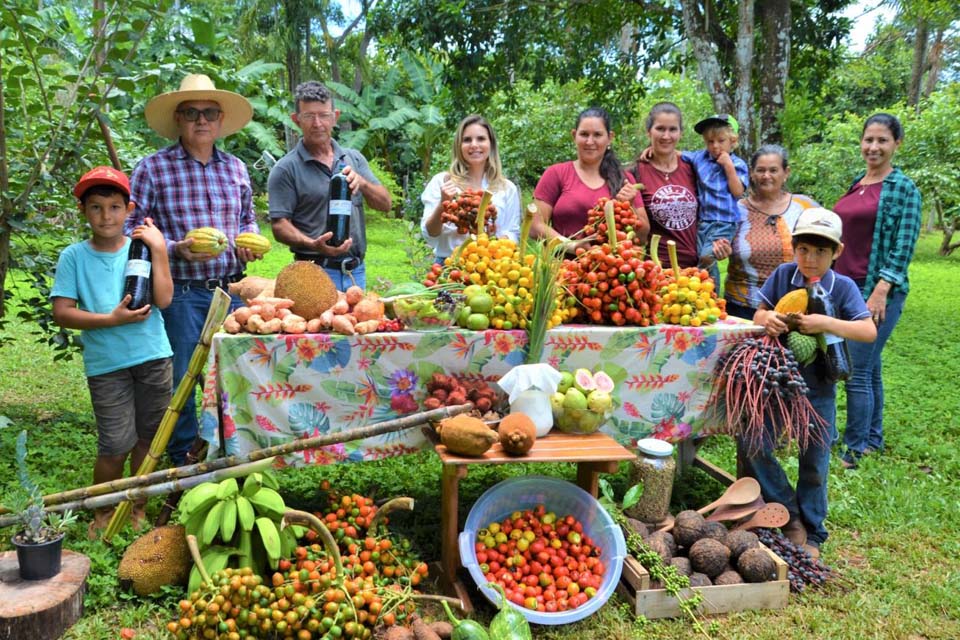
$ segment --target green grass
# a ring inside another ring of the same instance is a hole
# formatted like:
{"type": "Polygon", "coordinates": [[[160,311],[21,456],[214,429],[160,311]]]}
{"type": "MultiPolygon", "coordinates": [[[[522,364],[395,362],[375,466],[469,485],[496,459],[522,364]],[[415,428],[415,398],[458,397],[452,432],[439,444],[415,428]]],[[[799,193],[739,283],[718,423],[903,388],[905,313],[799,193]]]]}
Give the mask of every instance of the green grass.
{"type": "MultiPolygon", "coordinates": [[[[960,332],[956,318],[960,305],[960,254],[946,259],[936,254],[939,236],[922,237],[911,271],[912,290],[903,317],[884,353],[887,400],[885,427],[889,449],[881,456],[866,458],[857,472],[845,472],[835,463],[830,480],[829,538],[823,558],[843,574],[842,584],[792,599],[784,610],[749,612],[714,618],[722,638],[948,639],[960,637],[960,488],[960,406],[955,385],[960,378],[960,332]]],[[[0,431],[0,459],[11,462],[16,432],[29,429],[30,464],[43,489],[50,491],[88,484],[95,447],[95,429],[79,360],[53,363],[51,350],[34,342],[26,325],[14,320],[8,328],[14,340],[0,350],[0,413],[13,423],[0,431]]],[[[396,518],[429,560],[438,558],[440,467],[437,457],[428,452],[376,462],[301,469],[283,474],[284,493],[293,505],[314,507],[318,483],[326,477],[337,487],[385,497],[404,493],[417,499],[417,520],[396,518]]],[[[84,541],[85,521],[73,528],[67,546],[93,558],[84,616],[66,638],[114,640],[119,627],[133,627],[141,639],[166,637],[158,631],[174,610],[176,589],[148,602],[119,593],[114,576],[118,557],[133,535],[127,529],[112,546],[84,541]]],[[[680,620],[635,625],[616,598],[588,621],[567,627],[535,629],[535,637],[571,640],[602,638],[691,638],[690,623],[680,620]]],[[[402,222],[373,216],[369,223],[368,281],[372,286],[380,278],[396,281],[412,277],[399,237],[410,234],[402,222]]],[[[574,478],[573,465],[514,465],[475,468],[461,483],[461,516],[484,490],[502,478],[536,472],[574,478]]],[[[678,480],[674,495],[675,509],[702,504],[719,495],[723,487],[695,469],[678,480]]],[[[729,438],[714,438],[701,449],[706,458],[733,471],[735,454],[729,438]]],[[[289,252],[279,247],[247,271],[272,277],[289,259],[289,252]]],[[[12,463],[0,464],[0,487],[13,481],[12,463]]],[[[626,468],[610,480],[620,491],[626,486],[626,468]]],[[[795,463],[787,455],[784,465],[795,476],[795,463]]],[[[845,422],[841,392],[839,427],[845,422]]],[[[484,607],[480,617],[492,615],[484,607]]]]}

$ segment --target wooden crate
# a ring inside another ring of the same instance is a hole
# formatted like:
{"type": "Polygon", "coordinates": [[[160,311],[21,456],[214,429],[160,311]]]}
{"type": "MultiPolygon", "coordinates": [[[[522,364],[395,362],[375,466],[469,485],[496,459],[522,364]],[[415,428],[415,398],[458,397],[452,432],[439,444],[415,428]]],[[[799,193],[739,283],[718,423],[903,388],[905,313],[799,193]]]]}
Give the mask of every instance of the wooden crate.
{"type": "MultiPolygon", "coordinates": [[[[778,609],[786,606],[789,594],[789,583],[787,577],[787,564],[773,552],[761,545],[774,559],[777,569],[776,580],[760,583],[696,587],[691,589],[704,595],[698,611],[704,614],[715,614],[757,609],[778,609]]],[[[649,619],[677,617],[680,613],[678,602],[663,589],[650,589],[650,576],[644,567],[632,556],[626,557],[618,591],[633,607],[636,615],[642,615],[649,619]]]]}

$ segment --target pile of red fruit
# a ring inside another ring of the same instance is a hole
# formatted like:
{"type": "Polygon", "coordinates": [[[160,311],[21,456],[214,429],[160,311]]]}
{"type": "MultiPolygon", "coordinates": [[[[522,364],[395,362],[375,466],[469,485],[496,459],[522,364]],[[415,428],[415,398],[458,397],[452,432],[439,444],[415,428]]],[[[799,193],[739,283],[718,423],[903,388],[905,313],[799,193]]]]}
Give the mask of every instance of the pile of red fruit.
{"type": "MultiPolygon", "coordinates": [[[[633,208],[629,202],[614,200],[614,218],[618,241],[627,240],[630,233],[635,231],[640,226],[640,222],[633,208]]],[[[584,228],[585,234],[596,234],[601,241],[607,239],[607,224],[605,218],[604,207],[609,199],[604,197],[600,199],[594,207],[587,212],[587,223],[584,228]]]]}
{"type": "Polygon", "coordinates": [[[396,318],[388,319],[383,317],[378,324],[377,332],[395,332],[402,331],[404,327],[403,322],[396,318]]]}
{"type": "MultiPolygon", "coordinates": [[[[474,189],[466,189],[452,199],[444,202],[441,217],[442,222],[453,222],[456,226],[459,234],[472,234],[477,233],[477,217],[483,191],[474,189]]],[[[486,210],[483,231],[491,235],[495,234],[497,212],[494,204],[489,204],[486,210]]]]}
{"type": "Polygon", "coordinates": [[[424,409],[429,410],[435,409],[445,406],[453,406],[463,404],[468,401],[473,403],[476,409],[482,413],[489,411],[497,404],[497,393],[485,380],[459,379],[455,377],[439,373],[434,373],[430,380],[425,384],[428,396],[423,403],[424,409]]]}
{"type": "Polygon", "coordinates": [[[585,313],[577,315],[594,324],[649,326],[656,323],[656,316],[661,304],[659,293],[660,269],[649,259],[645,260],[642,247],[634,248],[630,240],[620,242],[614,249],[608,243],[579,251],[576,259],[566,261],[562,275],[563,284],[584,309],[585,313]]]}
{"type": "Polygon", "coordinates": [[[499,583],[503,587],[508,599],[519,606],[538,611],[551,613],[573,609],[582,605],[595,596],[602,583],[606,567],[600,559],[601,551],[585,533],[583,524],[571,515],[560,517],[546,510],[545,505],[538,505],[534,510],[515,511],[501,522],[493,522],[478,531],[475,546],[476,559],[487,581],[499,583]]]}

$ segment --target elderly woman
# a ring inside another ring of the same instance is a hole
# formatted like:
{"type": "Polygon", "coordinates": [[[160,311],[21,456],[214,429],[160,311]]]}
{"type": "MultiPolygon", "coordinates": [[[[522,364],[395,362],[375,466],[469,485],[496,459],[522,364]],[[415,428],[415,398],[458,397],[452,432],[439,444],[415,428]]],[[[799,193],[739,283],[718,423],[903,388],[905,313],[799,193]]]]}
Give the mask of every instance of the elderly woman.
{"type": "Polygon", "coordinates": [[[780,265],[793,260],[791,236],[796,221],[805,209],[821,206],[808,196],[787,192],[785,185],[790,173],[788,155],[785,149],[778,145],[764,145],[751,156],[749,163],[751,189],[747,197],[738,202],[742,220],[731,243],[721,242],[722,249],[717,256],[730,257],[725,284],[726,309],[729,314],[751,320],[761,301],[758,292],[771,273],[780,265]]]}
{"type": "Polygon", "coordinates": [[[876,341],[872,343],[848,342],[853,374],[846,384],[847,406],[847,423],[844,435],[843,465],[848,468],[855,467],[861,455],[884,449],[883,412],[884,396],[881,353],[900,317],[909,288],[907,270],[913,255],[921,224],[921,195],[914,183],[899,169],[893,166],[892,160],[903,139],[902,125],[896,117],[880,112],[867,119],[862,132],[860,150],[867,167],[833,208],[843,221],[844,251],[834,266],[836,272],[850,277],[859,285],[878,330],[876,341]]]}
{"type": "MultiPolygon", "coordinates": [[[[572,135],[578,155],[575,160],[552,165],[542,175],[534,191],[534,199],[539,211],[531,227],[531,236],[550,238],[558,236],[565,240],[582,230],[586,223],[588,211],[595,206],[598,200],[605,197],[631,202],[636,210],[641,229],[635,229],[640,243],[645,242],[649,227],[642,199],[633,183],[633,177],[624,172],[611,146],[614,138],[609,114],[603,108],[593,107],[580,112],[572,135]]],[[[571,250],[578,244],[587,244],[589,238],[570,245],[571,250]]]]}
{"type": "Polygon", "coordinates": [[[652,107],[644,123],[650,144],[646,155],[637,159],[631,171],[642,191],[643,203],[649,218],[651,234],[658,234],[662,238],[658,252],[662,264],[669,264],[666,240],[674,240],[677,248],[678,262],[682,268],[698,266],[697,228],[698,206],[695,174],[692,165],[681,158],[676,148],[683,131],[682,112],[673,102],[659,102],[652,107]]]}
{"type": "Polygon", "coordinates": [[[492,127],[484,118],[478,115],[469,115],[459,124],[453,144],[452,159],[449,171],[435,175],[426,186],[421,197],[424,207],[421,223],[421,232],[428,245],[433,248],[436,260],[441,262],[452,253],[468,236],[457,232],[455,223],[441,221],[443,204],[465,189],[489,189],[493,194],[492,203],[497,210],[496,235],[508,237],[514,241],[518,240],[520,221],[520,196],[518,187],[503,175],[496,137],[492,127]]]}

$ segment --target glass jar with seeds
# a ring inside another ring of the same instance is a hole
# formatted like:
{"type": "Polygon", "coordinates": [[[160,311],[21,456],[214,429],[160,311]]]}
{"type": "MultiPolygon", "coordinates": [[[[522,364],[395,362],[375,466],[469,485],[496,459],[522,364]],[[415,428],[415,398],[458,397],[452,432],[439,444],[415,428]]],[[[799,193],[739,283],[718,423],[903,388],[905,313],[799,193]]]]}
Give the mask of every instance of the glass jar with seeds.
{"type": "Polygon", "coordinates": [[[663,522],[669,514],[676,463],[673,455],[674,447],[670,443],[654,438],[648,438],[637,441],[637,458],[631,463],[630,484],[642,484],[643,491],[639,501],[627,511],[627,515],[649,524],[657,524],[663,522]]]}

